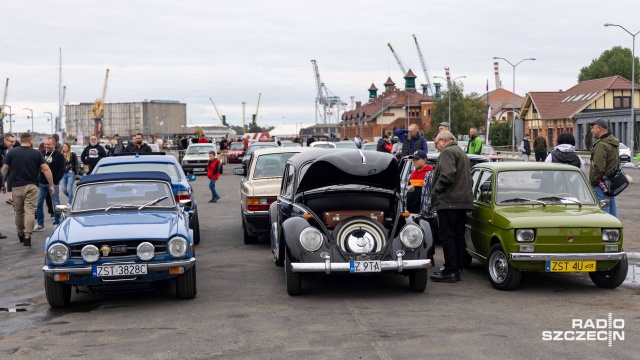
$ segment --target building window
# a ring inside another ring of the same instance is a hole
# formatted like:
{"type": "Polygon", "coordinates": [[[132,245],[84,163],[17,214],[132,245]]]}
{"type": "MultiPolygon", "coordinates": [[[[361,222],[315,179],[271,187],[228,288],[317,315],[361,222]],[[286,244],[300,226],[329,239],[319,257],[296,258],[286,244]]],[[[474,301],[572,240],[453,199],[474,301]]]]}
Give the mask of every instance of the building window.
{"type": "Polygon", "coordinates": [[[627,96],[617,96],[613,98],[613,107],[616,108],[630,108],[630,106],[631,98],[627,96]]]}

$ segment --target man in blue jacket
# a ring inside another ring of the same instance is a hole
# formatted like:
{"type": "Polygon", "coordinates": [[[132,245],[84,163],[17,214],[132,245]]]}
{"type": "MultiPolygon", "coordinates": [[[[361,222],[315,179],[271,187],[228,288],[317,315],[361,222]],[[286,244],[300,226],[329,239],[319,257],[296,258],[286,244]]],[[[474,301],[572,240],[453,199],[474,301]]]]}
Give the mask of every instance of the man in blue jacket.
{"type": "Polygon", "coordinates": [[[397,135],[402,145],[402,156],[405,156],[413,154],[418,150],[422,150],[428,153],[428,148],[426,140],[420,135],[418,126],[415,124],[411,124],[408,129],[399,129],[395,131],[396,137],[397,135]]]}

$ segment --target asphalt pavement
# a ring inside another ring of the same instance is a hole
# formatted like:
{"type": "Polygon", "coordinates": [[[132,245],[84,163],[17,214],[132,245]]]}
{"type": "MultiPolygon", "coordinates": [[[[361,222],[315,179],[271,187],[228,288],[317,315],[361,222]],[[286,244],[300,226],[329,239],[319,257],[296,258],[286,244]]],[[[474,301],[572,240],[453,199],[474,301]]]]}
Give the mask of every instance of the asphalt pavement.
{"type": "MultiPolygon", "coordinates": [[[[199,176],[193,184],[199,204],[202,241],[196,248],[198,275],[198,296],[192,300],[178,300],[170,282],[148,291],[110,294],[73,294],[71,307],[51,310],[45,298],[42,272],[44,239],[52,231],[52,219],[46,219],[46,232],[34,233],[32,248],[27,248],[18,243],[13,226],[13,209],[4,203],[7,195],[0,195],[0,231],[10,236],[0,241],[0,358],[5,359],[274,359],[293,358],[316,359],[626,359],[637,358],[640,351],[639,320],[640,271],[638,261],[632,258],[627,281],[621,287],[611,290],[596,288],[586,274],[526,273],[516,291],[505,292],[492,289],[482,264],[476,262],[462,273],[462,281],[453,284],[429,282],[424,294],[409,291],[407,278],[393,275],[333,275],[313,274],[303,277],[304,294],[295,298],[286,295],[284,270],[274,266],[268,244],[243,245],[238,189],[240,177],[232,174],[232,166],[227,166],[217,185],[221,198],[217,203],[207,203],[210,197],[206,176],[199,176]],[[624,340],[618,336],[609,347],[607,341],[566,339],[571,331],[604,331],[623,332],[624,340]],[[597,328],[610,314],[617,329],[597,328]],[[545,331],[563,335],[564,340],[544,340],[545,331]],[[583,325],[594,324],[593,330],[583,325]]],[[[640,252],[637,203],[640,187],[635,182],[619,199],[620,217],[624,225],[625,249],[640,252]]],[[[435,262],[442,264],[442,252],[438,247],[435,262]]]]}

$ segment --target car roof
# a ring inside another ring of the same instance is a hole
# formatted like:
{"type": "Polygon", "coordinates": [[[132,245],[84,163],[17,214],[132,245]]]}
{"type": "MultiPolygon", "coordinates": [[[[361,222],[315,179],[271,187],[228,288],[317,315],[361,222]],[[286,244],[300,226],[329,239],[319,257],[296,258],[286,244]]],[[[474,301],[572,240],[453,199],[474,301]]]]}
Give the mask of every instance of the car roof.
{"type": "Polygon", "coordinates": [[[192,147],[209,146],[215,146],[215,144],[213,143],[194,143],[190,145],[187,147],[192,147]]]}
{"type": "Polygon", "coordinates": [[[169,163],[178,164],[178,162],[174,156],[168,155],[147,155],[143,156],[129,155],[123,155],[125,156],[120,156],[104,157],[99,161],[98,165],[105,165],[123,163],[141,162],[150,163],[169,163]]]}
{"type": "Polygon", "coordinates": [[[88,175],[80,179],[77,184],[78,186],[86,184],[93,183],[111,181],[142,180],[148,180],[163,181],[167,182],[171,185],[171,178],[166,174],[162,172],[154,171],[147,171],[143,172],[127,172],[103,174],[94,174],[88,175]]]}
{"type": "Polygon", "coordinates": [[[254,151],[253,155],[258,156],[266,154],[292,153],[298,153],[303,151],[307,151],[311,148],[293,147],[271,147],[267,148],[254,151]]]}
{"type": "Polygon", "coordinates": [[[580,169],[572,165],[556,163],[536,162],[512,161],[514,162],[494,162],[480,163],[474,166],[474,168],[485,168],[492,169],[496,171],[509,170],[565,170],[580,171],[580,169]]]}

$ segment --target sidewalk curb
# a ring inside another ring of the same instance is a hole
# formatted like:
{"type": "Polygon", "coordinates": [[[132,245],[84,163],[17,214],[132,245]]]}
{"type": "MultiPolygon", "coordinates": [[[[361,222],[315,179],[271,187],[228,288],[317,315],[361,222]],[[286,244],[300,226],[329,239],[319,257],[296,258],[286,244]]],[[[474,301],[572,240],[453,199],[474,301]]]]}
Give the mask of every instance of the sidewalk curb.
{"type": "Polygon", "coordinates": [[[627,258],[630,259],[639,260],[640,258],[640,252],[627,252],[627,258]]]}

